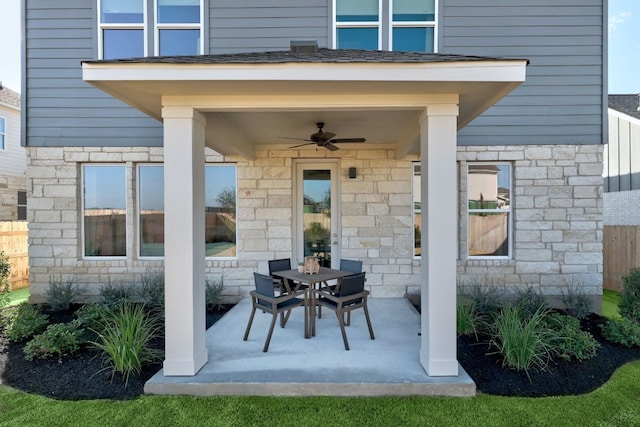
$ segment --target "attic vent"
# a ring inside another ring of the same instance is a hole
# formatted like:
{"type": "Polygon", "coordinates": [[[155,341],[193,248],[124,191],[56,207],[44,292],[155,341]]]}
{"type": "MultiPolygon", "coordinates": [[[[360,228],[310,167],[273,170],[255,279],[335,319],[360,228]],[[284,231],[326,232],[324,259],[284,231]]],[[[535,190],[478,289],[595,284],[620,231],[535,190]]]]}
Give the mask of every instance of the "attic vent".
{"type": "Polygon", "coordinates": [[[291,40],[290,43],[290,49],[291,53],[295,54],[308,53],[314,53],[318,52],[317,41],[295,41],[291,40]]]}

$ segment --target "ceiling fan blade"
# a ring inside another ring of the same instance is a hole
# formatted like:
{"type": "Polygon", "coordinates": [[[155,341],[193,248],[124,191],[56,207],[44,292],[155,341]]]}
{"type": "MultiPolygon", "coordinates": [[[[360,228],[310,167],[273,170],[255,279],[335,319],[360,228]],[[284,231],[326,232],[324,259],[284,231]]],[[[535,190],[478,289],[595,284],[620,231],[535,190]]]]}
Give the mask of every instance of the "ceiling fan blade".
{"type": "Polygon", "coordinates": [[[340,138],[336,139],[333,139],[328,142],[332,143],[362,143],[366,141],[366,139],[364,138],[340,138]]]}
{"type": "Polygon", "coordinates": [[[334,145],[330,142],[328,142],[323,145],[323,146],[329,150],[331,151],[335,151],[339,149],[340,148],[334,145]]]}
{"type": "Polygon", "coordinates": [[[336,136],[337,135],[331,132],[316,132],[310,136],[311,140],[323,141],[327,141],[336,136]]]}
{"type": "Polygon", "coordinates": [[[308,142],[306,143],[297,145],[289,147],[287,147],[291,149],[293,148],[297,148],[309,145],[314,145],[317,143],[313,142],[308,142]]]}
{"type": "Polygon", "coordinates": [[[299,141],[301,141],[314,142],[309,139],[300,138],[284,137],[279,136],[278,138],[281,139],[294,140],[299,141]]]}

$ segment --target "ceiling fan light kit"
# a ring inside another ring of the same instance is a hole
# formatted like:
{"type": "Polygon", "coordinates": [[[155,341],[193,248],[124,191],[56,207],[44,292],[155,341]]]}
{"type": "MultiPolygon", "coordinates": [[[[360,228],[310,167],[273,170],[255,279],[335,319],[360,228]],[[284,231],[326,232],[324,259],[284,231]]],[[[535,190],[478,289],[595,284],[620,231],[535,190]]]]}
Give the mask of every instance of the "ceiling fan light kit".
{"type": "Polygon", "coordinates": [[[310,135],[309,139],[282,137],[279,138],[306,141],[305,143],[289,147],[290,148],[297,148],[309,145],[315,145],[319,147],[323,147],[331,151],[335,151],[340,148],[333,144],[340,143],[362,143],[366,141],[366,138],[334,138],[337,134],[330,132],[326,132],[323,130],[324,126],[324,122],[315,123],[318,128],[318,131],[310,135]]]}

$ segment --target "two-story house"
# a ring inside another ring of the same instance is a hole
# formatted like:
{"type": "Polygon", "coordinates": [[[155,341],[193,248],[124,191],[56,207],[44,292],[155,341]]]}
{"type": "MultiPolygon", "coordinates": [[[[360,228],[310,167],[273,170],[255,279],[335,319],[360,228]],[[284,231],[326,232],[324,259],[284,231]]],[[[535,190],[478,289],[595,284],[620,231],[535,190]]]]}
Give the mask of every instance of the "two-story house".
{"type": "Polygon", "coordinates": [[[20,113],[20,95],[0,82],[0,221],[7,221],[26,220],[26,214],[27,162],[25,150],[20,143],[21,118],[20,113]]]}
{"type": "Polygon", "coordinates": [[[311,253],[334,267],[340,258],[362,259],[372,297],[420,296],[422,305],[421,362],[430,376],[457,375],[455,319],[457,288],[475,283],[498,286],[510,291],[532,285],[551,296],[573,283],[597,299],[602,289],[602,155],[606,118],[606,1],[571,2],[538,0],[501,2],[478,0],[304,0],[273,2],[226,0],[59,0],[24,0],[26,89],[24,115],[29,162],[31,299],[42,301],[51,275],[70,276],[96,294],[100,283],[133,283],[150,270],[164,268],[166,283],[166,375],[193,375],[208,360],[204,340],[204,278],[223,278],[228,300],[248,296],[254,271],[267,272],[267,260],[286,257],[296,261],[311,253]]]}

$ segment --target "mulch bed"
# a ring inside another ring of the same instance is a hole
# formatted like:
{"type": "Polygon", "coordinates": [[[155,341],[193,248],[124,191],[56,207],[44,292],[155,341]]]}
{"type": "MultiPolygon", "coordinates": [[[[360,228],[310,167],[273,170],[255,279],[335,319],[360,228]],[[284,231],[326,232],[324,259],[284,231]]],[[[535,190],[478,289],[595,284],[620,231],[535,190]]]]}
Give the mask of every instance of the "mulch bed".
{"type": "MultiPolygon", "coordinates": [[[[601,316],[591,315],[582,322],[583,329],[590,331],[601,345],[596,357],[580,363],[559,361],[551,363],[546,371],[533,370],[528,373],[503,368],[497,355],[487,355],[490,351],[486,345],[470,337],[459,337],[458,342],[458,358],[462,366],[476,383],[478,391],[482,393],[510,396],[542,396],[582,394],[596,389],[610,378],[615,369],[631,360],[640,360],[640,348],[630,349],[608,343],[601,337],[599,325],[605,321],[601,316]]],[[[132,399],[142,394],[145,382],[161,368],[161,363],[145,367],[140,376],[130,376],[127,385],[117,373],[113,378],[110,370],[103,370],[101,358],[96,351],[88,347],[61,360],[39,360],[30,362],[25,360],[23,351],[24,343],[10,343],[0,332],[0,383],[27,392],[62,400],[104,399],[117,400],[132,399]]],[[[55,322],[71,320],[72,313],[50,313],[50,321],[55,322]]],[[[207,328],[224,314],[224,310],[207,314],[207,328]]],[[[160,348],[163,344],[161,339],[154,344],[160,348]]]]}

